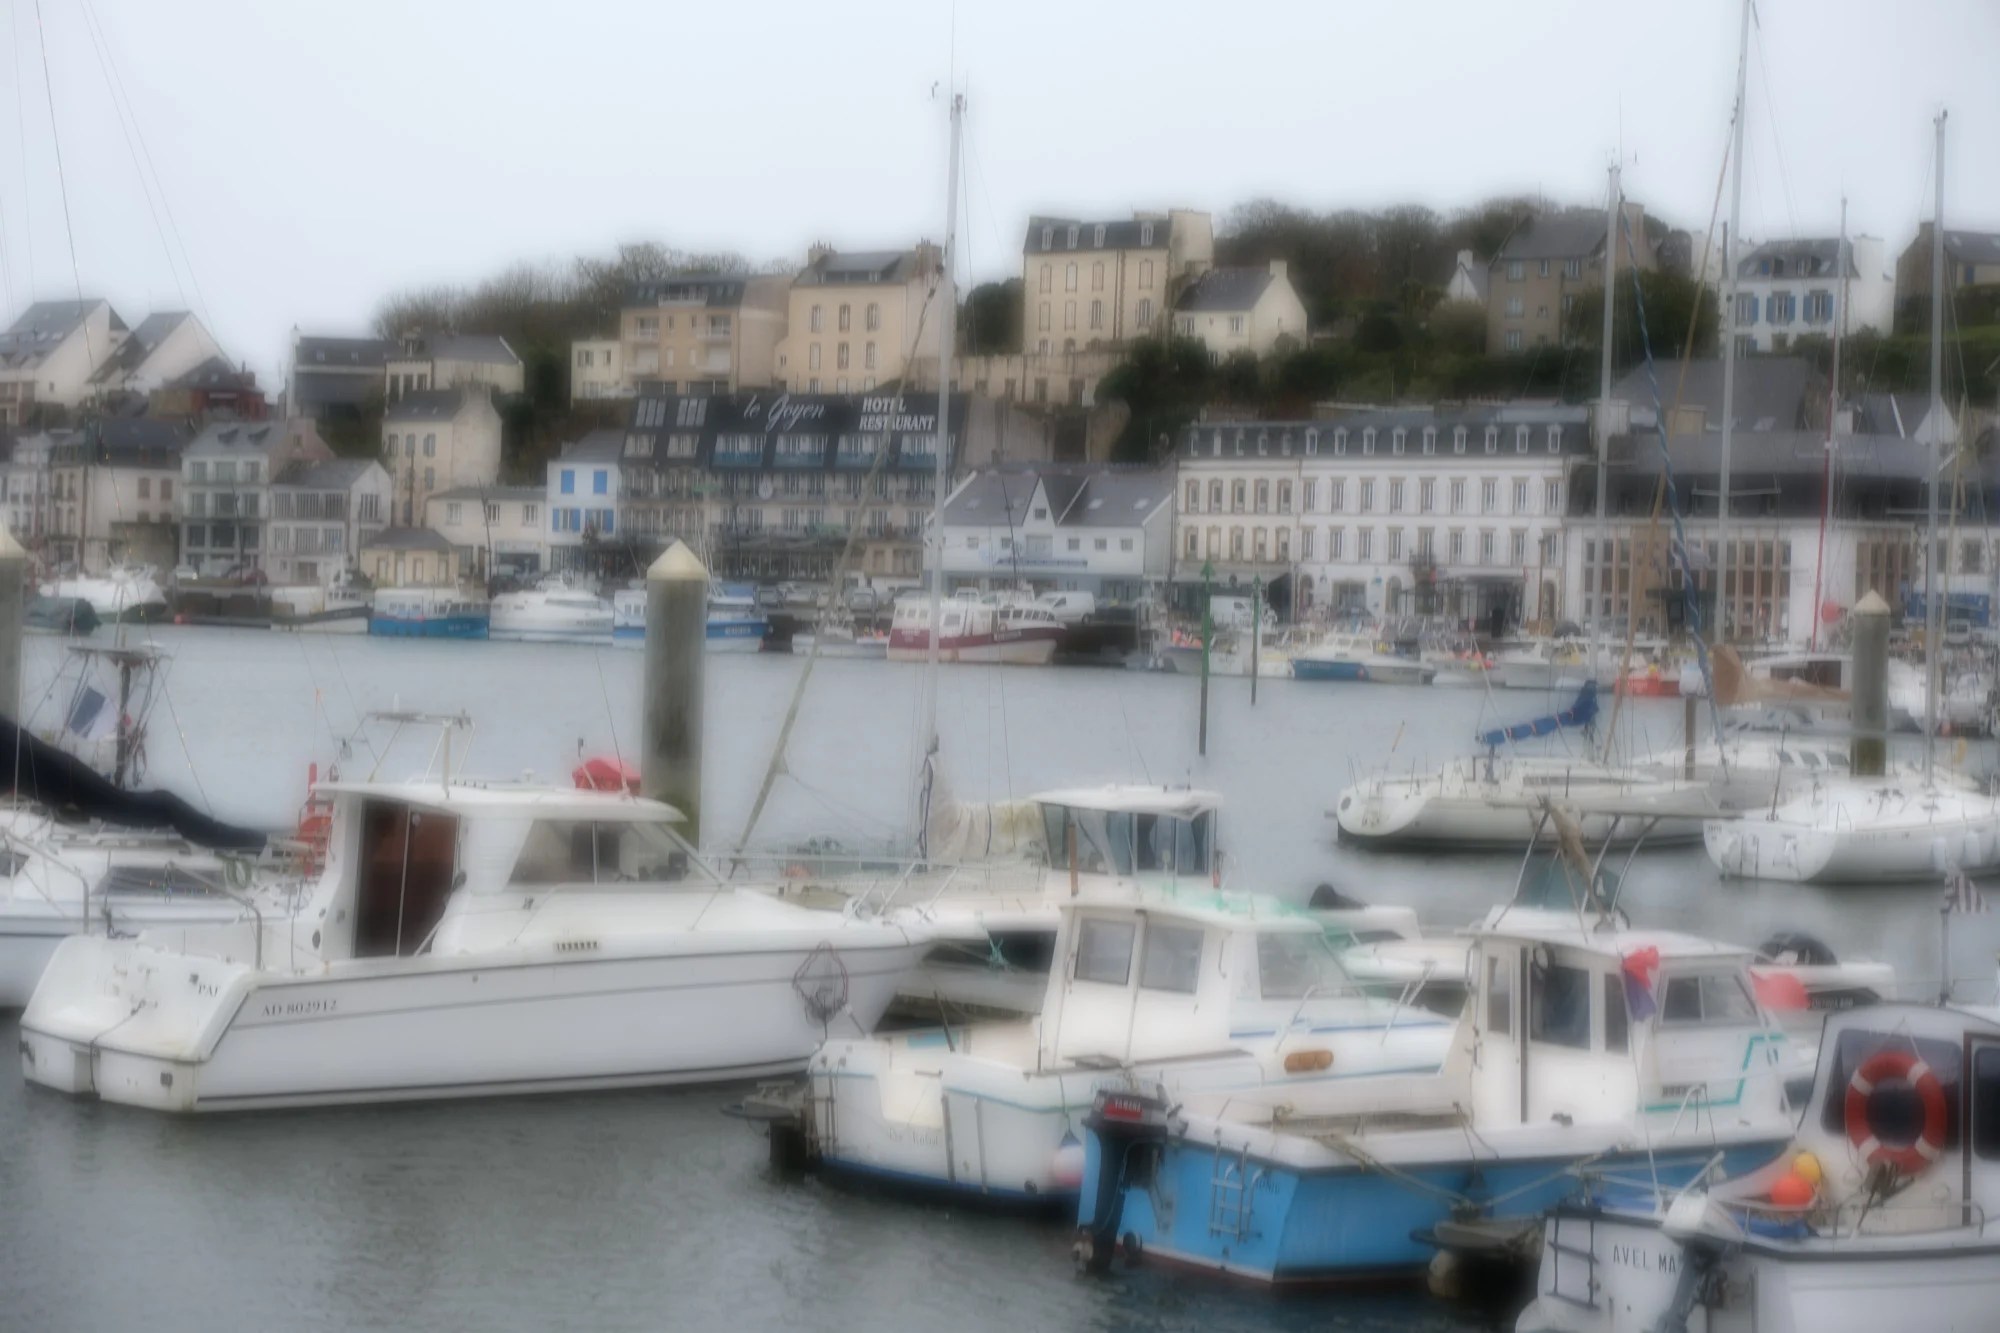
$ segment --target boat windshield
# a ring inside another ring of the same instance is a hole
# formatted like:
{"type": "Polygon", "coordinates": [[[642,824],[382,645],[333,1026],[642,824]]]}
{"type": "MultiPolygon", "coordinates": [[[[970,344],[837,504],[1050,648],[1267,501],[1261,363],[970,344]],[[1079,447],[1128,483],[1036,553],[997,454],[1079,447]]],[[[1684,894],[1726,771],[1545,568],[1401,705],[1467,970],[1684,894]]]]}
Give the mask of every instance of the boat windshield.
{"type": "Polygon", "coordinates": [[[601,823],[571,820],[544,819],[532,822],[515,861],[509,883],[524,886],[591,884],[708,882],[686,843],[665,823],[620,821],[601,823]]]}
{"type": "Polygon", "coordinates": [[[1189,819],[1152,812],[1113,812],[1049,805],[1042,807],[1051,867],[1060,870],[1069,868],[1071,855],[1068,834],[1075,831],[1075,865],[1079,873],[1124,876],[1139,874],[1207,875],[1211,864],[1213,811],[1203,811],[1189,819]]]}
{"type": "Polygon", "coordinates": [[[1265,930],[1257,938],[1260,995],[1265,1000],[1302,1000],[1310,996],[1315,999],[1356,993],[1356,988],[1322,933],[1317,932],[1265,930]]]}

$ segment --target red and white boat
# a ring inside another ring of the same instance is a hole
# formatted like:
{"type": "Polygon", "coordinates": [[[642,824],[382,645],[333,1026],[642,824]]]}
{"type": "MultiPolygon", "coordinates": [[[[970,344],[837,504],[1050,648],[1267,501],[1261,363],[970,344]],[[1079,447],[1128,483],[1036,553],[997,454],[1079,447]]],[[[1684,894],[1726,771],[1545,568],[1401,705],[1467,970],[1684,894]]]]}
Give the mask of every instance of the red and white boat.
{"type": "MultiPolygon", "coordinates": [[[[1064,628],[1048,609],[1023,596],[1001,593],[954,595],[940,603],[939,659],[948,662],[995,663],[1039,666],[1049,664],[1064,628]]],[[[926,661],[930,644],[930,608],[927,598],[911,595],[896,602],[886,655],[890,661],[926,661]]]]}

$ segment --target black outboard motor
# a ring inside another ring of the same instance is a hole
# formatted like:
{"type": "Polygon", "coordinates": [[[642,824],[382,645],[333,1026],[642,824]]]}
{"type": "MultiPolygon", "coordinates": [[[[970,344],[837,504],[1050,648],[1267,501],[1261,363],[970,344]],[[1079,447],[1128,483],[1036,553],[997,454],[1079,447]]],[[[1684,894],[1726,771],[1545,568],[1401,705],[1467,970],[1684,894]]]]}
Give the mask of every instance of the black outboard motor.
{"type": "MultiPolygon", "coordinates": [[[[1100,1153],[1095,1194],[1080,1202],[1078,1235],[1072,1252],[1078,1271],[1096,1275],[1107,1271],[1117,1247],[1126,1188],[1150,1186],[1157,1161],[1156,1148],[1167,1136],[1167,1105],[1163,1097],[1133,1092],[1099,1091],[1084,1124],[1097,1137],[1100,1153]]],[[[1137,1237],[1126,1238],[1128,1263],[1138,1257],[1137,1237]]]]}
{"type": "Polygon", "coordinates": [[[1366,904],[1343,893],[1329,883],[1323,883],[1315,887],[1310,897],[1309,907],[1314,910],[1355,910],[1365,907],[1366,904]]]}
{"type": "Polygon", "coordinates": [[[1784,931],[1773,935],[1758,946],[1757,955],[1760,960],[1788,966],[1830,966],[1837,963],[1838,959],[1831,947],[1816,937],[1800,931],[1784,931]]]}

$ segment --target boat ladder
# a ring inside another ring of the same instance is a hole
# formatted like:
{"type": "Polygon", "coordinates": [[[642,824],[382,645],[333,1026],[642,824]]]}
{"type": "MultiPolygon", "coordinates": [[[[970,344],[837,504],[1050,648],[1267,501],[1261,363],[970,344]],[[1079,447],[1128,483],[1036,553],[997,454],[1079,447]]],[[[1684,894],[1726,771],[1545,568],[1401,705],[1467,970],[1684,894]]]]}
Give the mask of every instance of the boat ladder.
{"type": "Polygon", "coordinates": [[[1250,1234],[1250,1224],[1254,1208],[1253,1196],[1258,1180],[1249,1173],[1246,1147],[1233,1161],[1223,1157],[1218,1149],[1216,1169],[1211,1179],[1209,1231],[1211,1235],[1228,1237],[1240,1242],[1250,1234]]]}
{"type": "Polygon", "coordinates": [[[1564,1240],[1564,1223],[1571,1220],[1558,1215],[1553,1220],[1553,1236],[1548,1240],[1549,1266],[1549,1287],[1547,1295],[1585,1309],[1598,1309],[1599,1282],[1596,1276],[1595,1231],[1595,1218],[1582,1219],[1588,1223],[1588,1240],[1580,1247],[1564,1240]],[[1584,1269],[1582,1295],[1563,1288],[1563,1261],[1566,1257],[1570,1260],[1572,1270],[1580,1263],[1584,1269]]]}

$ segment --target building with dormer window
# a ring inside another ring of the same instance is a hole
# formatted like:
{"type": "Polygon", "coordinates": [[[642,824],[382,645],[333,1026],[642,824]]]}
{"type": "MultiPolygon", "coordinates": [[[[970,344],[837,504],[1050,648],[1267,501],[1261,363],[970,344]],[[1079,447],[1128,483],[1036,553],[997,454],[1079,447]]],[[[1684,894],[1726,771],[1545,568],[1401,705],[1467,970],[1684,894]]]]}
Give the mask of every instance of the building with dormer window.
{"type": "MultiPolygon", "coordinates": [[[[1764,242],[1738,261],[1736,336],[1738,351],[1785,352],[1802,336],[1832,337],[1842,301],[1842,243],[1837,237],[1764,242]]],[[[1896,286],[1883,243],[1878,237],[1858,236],[1847,239],[1845,255],[1846,314],[1842,337],[1864,329],[1887,333],[1892,327],[1896,286]]]]}

